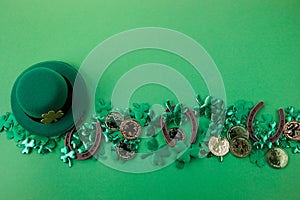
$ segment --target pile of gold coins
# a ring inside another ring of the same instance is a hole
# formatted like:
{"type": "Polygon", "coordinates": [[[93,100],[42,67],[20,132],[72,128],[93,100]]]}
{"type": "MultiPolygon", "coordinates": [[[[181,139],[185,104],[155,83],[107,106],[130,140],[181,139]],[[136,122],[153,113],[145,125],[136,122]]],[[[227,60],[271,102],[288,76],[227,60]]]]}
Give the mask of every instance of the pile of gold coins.
{"type": "MultiPolygon", "coordinates": [[[[244,158],[250,155],[252,149],[252,145],[249,139],[249,133],[247,129],[241,126],[233,126],[227,133],[227,138],[217,137],[214,136],[210,138],[209,143],[209,148],[212,154],[216,156],[224,156],[231,151],[231,154],[239,158],[244,158]]],[[[271,167],[278,168],[284,168],[288,163],[288,156],[287,152],[283,149],[279,147],[273,147],[266,152],[265,157],[267,162],[271,167]]],[[[286,123],[284,127],[283,132],[285,134],[286,138],[292,140],[296,141],[300,141],[300,122],[295,121],[291,121],[286,123]]]]}

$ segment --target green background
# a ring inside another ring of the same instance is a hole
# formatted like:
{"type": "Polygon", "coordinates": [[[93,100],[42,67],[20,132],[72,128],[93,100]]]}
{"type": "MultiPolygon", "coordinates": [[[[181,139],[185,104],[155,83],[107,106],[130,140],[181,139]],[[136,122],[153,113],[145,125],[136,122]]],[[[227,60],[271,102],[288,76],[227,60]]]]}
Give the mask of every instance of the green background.
{"type": "MultiPolygon", "coordinates": [[[[204,47],[214,60],[222,75],[225,84],[228,103],[232,103],[236,100],[243,99],[254,101],[264,100],[266,104],[263,112],[274,114],[277,108],[293,105],[300,109],[299,77],[300,67],[300,0],[264,0],[251,0],[240,1],[236,0],[210,1],[195,0],[183,1],[176,0],[128,1],[98,1],[60,0],[43,1],[37,0],[0,0],[0,88],[0,113],[10,112],[10,91],[17,76],[30,65],[45,60],[62,60],[79,67],[86,56],[97,44],[114,34],[134,28],[153,26],[173,29],[192,37],[204,47]]],[[[22,155],[13,141],[7,141],[3,132],[0,136],[0,199],[150,199],[294,199],[298,197],[298,184],[300,176],[300,157],[289,152],[290,160],[288,167],[282,170],[275,170],[267,166],[260,168],[250,163],[248,159],[238,159],[229,154],[222,164],[215,159],[204,159],[195,161],[182,170],[177,170],[173,164],[159,171],[145,174],[128,174],[111,169],[93,160],[75,163],[71,170],[59,160],[59,151],[45,155],[39,155],[35,152],[29,155],[22,155]]],[[[134,65],[150,62],[169,64],[187,76],[193,73],[182,61],[168,54],[149,50],[118,60],[107,72],[100,87],[107,88],[101,91],[101,95],[108,96],[113,82],[134,65]],[[124,65],[129,67],[119,70],[124,65]]],[[[201,84],[201,78],[191,77],[191,83],[198,89],[206,93],[201,84]]],[[[140,88],[133,98],[144,102],[145,88],[140,88]]],[[[159,101],[169,97],[167,92],[159,101]]],[[[157,92],[161,92],[165,89],[156,87],[157,92]]]]}

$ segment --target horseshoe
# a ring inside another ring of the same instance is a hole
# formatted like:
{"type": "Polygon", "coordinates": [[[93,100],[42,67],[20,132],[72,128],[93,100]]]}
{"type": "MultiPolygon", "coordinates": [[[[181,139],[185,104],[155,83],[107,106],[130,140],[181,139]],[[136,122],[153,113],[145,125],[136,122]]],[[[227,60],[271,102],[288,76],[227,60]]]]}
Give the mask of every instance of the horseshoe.
{"type": "MultiPolygon", "coordinates": [[[[100,123],[101,122],[97,122],[96,125],[96,133],[94,143],[91,148],[86,151],[87,152],[81,153],[76,152],[76,160],[85,160],[90,158],[95,154],[99,147],[101,142],[102,134],[102,129],[100,123]]],[[[71,131],[66,133],[65,143],[64,144],[71,150],[73,150],[71,143],[71,141],[72,137],[75,132],[75,128],[74,127],[71,131]]]]}
{"type": "MultiPolygon", "coordinates": [[[[190,143],[192,144],[195,143],[197,136],[198,129],[198,125],[195,114],[193,112],[191,109],[187,108],[187,110],[184,114],[188,117],[191,122],[192,126],[192,135],[190,139],[190,143]]],[[[164,122],[163,117],[161,117],[160,124],[161,124],[161,128],[164,138],[168,145],[172,147],[175,146],[175,140],[170,137],[169,132],[167,126],[168,125],[164,122]]],[[[174,107],[175,106],[171,107],[174,108],[174,107]]],[[[168,111],[168,109],[165,110],[168,111]]]]}
{"type": "MultiPolygon", "coordinates": [[[[254,135],[254,131],[255,133],[253,126],[254,119],[257,114],[261,109],[264,105],[264,102],[259,102],[250,112],[248,118],[247,124],[247,128],[249,133],[250,138],[255,142],[258,142],[258,140],[254,135]]],[[[285,122],[284,111],[283,109],[279,109],[278,111],[279,119],[279,123],[275,134],[267,139],[269,140],[267,141],[274,143],[278,140],[281,135],[282,134],[285,122]]]]}

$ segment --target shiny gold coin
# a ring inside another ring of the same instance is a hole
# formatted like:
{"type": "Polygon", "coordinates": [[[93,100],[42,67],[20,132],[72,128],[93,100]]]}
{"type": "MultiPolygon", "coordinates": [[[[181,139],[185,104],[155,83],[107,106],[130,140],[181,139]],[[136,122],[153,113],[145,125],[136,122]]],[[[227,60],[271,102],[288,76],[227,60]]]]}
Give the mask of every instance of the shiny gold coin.
{"type": "Polygon", "coordinates": [[[235,138],[236,137],[243,137],[247,139],[249,139],[249,133],[247,129],[241,126],[237,126],[239,125],[231,127],[229,131],[227,133],[227,138],[229,141],[235,138]]]}
{"type": "Polygon", "coordinates": [[[139,123],[133,120],[126,120],[122,122],[120,126],[120,131],[124,138],[131,140],[135,139],[139,137],[141,133],[141,127],[139,123]]]}
{"type": "Polygon", "coordinates": [[[105,118],[105,126],[110,130],[114,131],[118,131],[121,124],[124,119],[122,115],[120,113],[116,112],[110,112],[105,118]]]}
{"type": "Polygon", "coordinates": [[[283,132],[287,138],[295,141],[300,141],[300,122],[294,121],[290,121],[292,122],[287,122],[284,127],[283,132]]]}
{"type": "Polygon", "coordinates": [[[247,157],[250,154],[252,147],[250,143],[246,138],[242,137],[235,137],[230,143],[230,152],[235,156],[241,158],[247,157]]]}
{"type": "Polygon", "coordinates": [[[128,145],[125,144],[124,141],[121,141],[116,148],[116,152],[119,158],[123,159],[124,160],[130,160],[134,158],[136,154],[136,152],[135,151],[131,151],[128,145]]]}
{"type": "Polygon", "coordinates": [[[172,128],[167,132],[169,132],[170,138],[175,140],[176,142],[179,141],[185,141],[186,139],[186,137],[184,133],[181,129],[177,128],[172,128]]]}
{"type": "Polygon", "coordinates": [[[268,163],[271,167],[276,168],[278,169],[283,168],[287,165],[288,161],[288,155],[285,150],[284,150],[280,148],[276,147],[271,149],[266,153],[266,159],[268,163]]]}
{"type": "Polygon", "coordinates": [[[212,153],[217,156],[222,156],[226,155],[229,151],[229,143],[227,139],[223,139],[220,137],[218,137],[212,136],[209,141],[208,146],[211,152],[212,153]]]}

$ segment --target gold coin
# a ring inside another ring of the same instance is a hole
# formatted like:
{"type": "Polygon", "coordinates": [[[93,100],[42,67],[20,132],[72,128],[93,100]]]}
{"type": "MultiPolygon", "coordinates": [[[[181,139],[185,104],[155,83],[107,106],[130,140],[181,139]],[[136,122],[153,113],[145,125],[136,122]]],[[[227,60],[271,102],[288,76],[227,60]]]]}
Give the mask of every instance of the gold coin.
{"type": "Polygon", "coordinates": [[[249,133],[246,128],[236,125],[238,126],[235,126],[231,127],[229,131],[227,133],[227,137],[229,141],[235,138],[236,137],[243,137],[247,139],[249,139],[249,133]]]}
{"type": "Polygon", "coordinates": [[[181,129],[177,128],[172,128],[167,132],[169,132],[170,138],[175,140],[176,142],[179,141],[185,141],[186,139],[186,137],[184,133],[181,129]]]}
{"type": "Polygon", "coordinates": [[[242,137],[235,137],[230,143],[230,150],[233,155],[237,157],[242,158],[246,157],[250,154],[252,147],[250,143],[246,138],[242,137]]]}
{"type": "Polygon", "coordinates": [[[283,131],[286,137],[289,139],[296,141],[300,141],[300,122],[294,121],[290,121],[292,122],[287,122],[284,127],[283,131]]]}
{"type": "Polygon", "coordinates": [[[209,141],[208,146],[211,152],[212,153],[217,156],[222,156],[226,155],[229,151],[229,143],[227,139],[223,139],[220,137],[218,137],[212,136],[209,141]]]}
{"type": "Polygon", "coordinates": [[[134,158],[136,154],[136,152],[135,151],[131,151],[128,145],[125,144],[124,141],[122,141],[117,145],[116,150],[116,152],[119,158],[123,159],[124,160],[129,160],[134,158]]]}
{"type": "Polygon", "coordinates": [[[276,147],[271,149],[266,153],[266,159],[268,163],[271,167],[276,168],[278,169],[283,168],[287,165],[288,161],[288,155],[285,150],[284,150],[280,148],[276,147]]]}
{"type": "Polygon", "coordinates": [[[120,113],[116,112],[110,112],[105,118],[105,126],[110,130],[114,131],[118,131],[121,124],[124,119],[122,115],[120,113]]]}
{"type": "Polygon", "coordinates": [[[139,123],[133,120],[126,120],[122,122],[120,126],[120,131],[124,138],[131,140],[135,139],[139,137],[141,133],[141,127],[139,123]]]}

